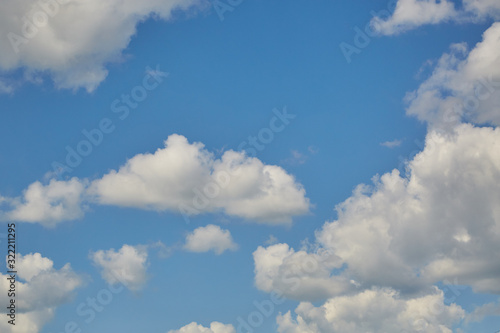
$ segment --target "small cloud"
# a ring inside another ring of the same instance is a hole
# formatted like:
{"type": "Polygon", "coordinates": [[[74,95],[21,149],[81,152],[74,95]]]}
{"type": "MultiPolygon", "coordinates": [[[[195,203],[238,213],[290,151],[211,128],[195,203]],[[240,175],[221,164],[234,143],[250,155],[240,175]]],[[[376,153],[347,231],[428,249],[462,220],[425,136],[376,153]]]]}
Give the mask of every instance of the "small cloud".
{"type": "Polygon", "coordinates": [[[431,70],[433,65],[434,65],[434,61],[429,59],[421,66],[415,75],[415,79],[418,80],[419,80],[422,78],[423,74],[429,72],[427,71],[431,70]]]}
{"type": "Polygon", "coordinates": [[[191,252],[199,252],[197,253],[214,251],[218,256],[227,250],[235,251],[239,246],[233,241],[231,234],[228,230],[221,229],[219,226],[213,225],[208,225],[205,227],[200,227],[196,229],[191,233],[187,235],[184,249],[191,252]]]}
{"type": "Polygon", "coordinates": [[[392,141],[388,141],[380,143],[381,146],[384,146],[388,148],[393,148],[398,147],[402,144],[402,140],[401,140],[396,139],[392,141]]]}
{"type": "Polygon", "coordinates": [[[5,82],[1,80],[0,81],[0,94],[12,94],[14,91],[14,87],[12,85],[5,82]]]}
{"type": "Polygon", "coordinates": [[[273,245],[278,243],[278,239],[273,235],[270,235],[268,239],[266,240],[265,244],[268,245],[273,245]]]}
{"type": "Polygon", "coordinates": [[[165,259],[171,256],[173,252],[173,248],[169,247],[166,246],[163,242],[159,241],[149,245],[150,248],[157,250],[157,254],[159,258],[164,259],[165,259]]]}
{"type": "Polygon", "coordinates": [[[302,153],[297,150],[291,150],[291,156],[284,160],[283,159],[283,163],[291,165],[301,165],[305,163],[308,158],[308,156],[302,153]]]}
{"type": "Polygon", "coordinates": [[[290,153],[291,156],[283,160],[282,163],[290,165],[301,165],[305,163],[309,158],[311,156],[316,154],[320,151],[319,150],[316,146],[311,145],[307,147],[307,152],[303,153],[298,150],[291,150],[290,153]]]}
{"type": "Polygon", "coordinates": [[[159,65],[156,65],[156,66],[155,70],[148,66],[146,69],[145,73],[153,77],[154,78],[161,80],[162,77],[168,78],[169,74],[170,73],[161,71],[159,65]]]}
{"type": "Polygon", "coordinates": [[[217,322],[212,322],[209,327],[205,327],[195,322],[193,322],[177,330],[169,330],[168,333],[234,333],[236,332],[234,328],[231,324],[225,324],[217,322]]]}
{"type": "Polygon", "coordinates": [[[319,148],[313,145],[312,145],[308,147],[308,150],[311,155],[314,155],[318,153],[319,152],[319,148]]]}

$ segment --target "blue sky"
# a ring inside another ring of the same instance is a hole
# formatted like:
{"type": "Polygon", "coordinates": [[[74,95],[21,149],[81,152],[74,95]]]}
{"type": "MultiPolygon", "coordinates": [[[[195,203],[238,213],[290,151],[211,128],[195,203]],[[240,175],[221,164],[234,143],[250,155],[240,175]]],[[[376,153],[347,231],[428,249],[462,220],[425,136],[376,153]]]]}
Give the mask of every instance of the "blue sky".
{"type": "MultiPolygon", "coordinates": [[[[144,332],[225,333],[246,332],[237,318],[262,317],[254,332],[494,332],[500,329],[499,281],[500,200],[499,113],[500,56],[498,52],[500,6],[494,1],[436,1],[399,0],[396,9],[385,1],[250,1],[242,1],[219,16],[213,2],[180,0],[112,1],[107,4],[74,0],[48,8],[47,22],[15,52],[8,33],[23,36],[21,20],[42,11],[34,0],[0,4],[0,92],[2,144],[0,153],[0,216],[5,234],[8,222],[16,222],[19,281],[19,311],[16,328],[1,319],[2,332],[38,333],[83,332],[144,332]],[[208,183],[217,186],[218,193],[188,218],[181,212],[208,183]],[[113,298],[92,318],[80,314],[96,296],[113,298]],[[274,291],[285,298],[266,315],[253,303],[268,304],[274,291]],[[68,151],[82,151],[91,147],[74,165],[68,166],[68,151]],[[244,152],[241,147],[251,147],[251,136],[258,139],[261,150],[244,152]],[[232,175],[225,186],[212,178],[227,171],[232,175]],[[358,50],[347,59],[341,48],[348,44],[358,50]],[[358,31],[371,26],[376,32],[360,37],[358,31]],[[53,168],[55,164],[70,167],[63,173],[53,168]],[[293,276],[296,288],[282,281],[293,276]],[[333,316],[324,315],[332,307],[339,310],[333,316]],[[84,133],[95,133],[93,145],[84,133]],[[127,107],[123,95],[129,95],[131,102],[127,107]],[[115,295],[109,289],[122,287],[115,295]]],[[[9,301],[2,291],[1,304],[9,301]]]]}

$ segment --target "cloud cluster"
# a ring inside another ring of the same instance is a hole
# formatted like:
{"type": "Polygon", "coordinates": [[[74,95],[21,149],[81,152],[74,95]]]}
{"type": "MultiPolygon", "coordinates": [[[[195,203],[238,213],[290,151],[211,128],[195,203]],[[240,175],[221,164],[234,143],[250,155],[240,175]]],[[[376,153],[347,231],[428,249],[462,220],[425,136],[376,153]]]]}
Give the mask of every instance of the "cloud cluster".
{"type": "Polygon", "coordinates": [[[184,246],[185,250],[193,252],[203,252],[214,251],[218,255],[222,254],[224,251],[228,250],[235,251],[239,246],[234,242],[230,232],[222,229],[218,226],[214,225],[206,225],[208,226],[198,228],[186,236],[186,242],[184,246]]]}
{"type": "MultiPolygon", "coordinates": [[[[415,319],[405,308],[425,308],[425,302],[442,302],[442,296],[433,286],[439,282],[469,285],[476,292],[500,294],[500,206],[500,129],[463,124],[456,127],[453,133],[428,132],[426,146],[407,166],[408,176],[401,176],[397,170],[374,178],[374,186],[358,185],[352,196],[337,206],[338,220],[326,223],[316,234],[319,251],[295,251],[286,244],[259,247],[254,254],[256,287],[262,290],[279,292],[288,298],[307,301],[329,298],[323,306],[316,308],[304,302],[297,308],[298,318],[292,321],[290,313],[279,318],[281,332],[325,332],[354,332],[365,331],[369,328],[376,332],[416,331],[407,321],[415,319]],[[349,310],[348,304],[361,304],[368,299],[374,302],[359,308],[360,312],[349,310]],[[370,317],[370,306],[383,312],[370,317]],[[379,305],[386,304],[387,310],[379,305]]],[[[449,332],[452,324],[464,316],[462,310],[451,304],[435,316],[425,317],[427,332],[449,332]]]]}
{"type": "MultiPolygon", "coordinates": [[[[339,219],[326,223],[316,234],[317,249],[313,251],[295,251],[284,243],[259,248],[254,252],[255,284],[261,291],[282,293],[285,297],[302,301],[293,315],[289,312],[277,318],[279,333],[320,332],[448,332],[465,319],[465,323],[482,320],[486,316],[497,315],[499,305],[494,303],[480,306],[468,314],[460,307],[445,299],[442,291],[435,287],[438,283],[470,286],[475,292],[500,294],[500,207],[500,128],[478,127],[471,124],[499,126],[500,122],[500,23],[495,23],[483,34],[483,40],[470,51],[465,44],[451,45],[451,51],[440,58],[429,77],[414,91],[407,94],[408,114],[428,123],[429,128],[424,149],[406,164],[406,176],[396,170],[374,178],[373,186],[359,185],[348,199],[336,207],[339,219]],[[323,305],[315,306],[308,302],[318,300],[318,296],[327,300],[323,305]]],[[[479,19],[487,17],[500,17],[500,3],[496,1],[464,1],[462,9],[457,10],[451,1],[399,0],[393,16],[385,21],[376,18],[373,22],[383,34],[394,34],[424,24],[437,23],[448,20],[479,19]]]]}
{"type": "MultiPolygon", "coordinates": [[[[57,307],[71,300],[75,290],[83,284],[83,279],[72,270],[70,264],[66,264],[62,268],[58,270],[53,267],[53,263],[50,259],[43,257],[38,253],[23,255],[18,254],[16,263],[19,279],[16,283],[16,296],[17,316],[15,326],[7,323],[7,316],[0,321],[0,331],[8,333],[38,333],[45,324],[51,320],[55,313],[57,307]]],[[[6,291],[9,290],[10,282],[8,279],[9,275],[0,274],[0,303],[6,305],[10,303],[6,291]]]]}
{"type": "Polygon", "coordinates": [[[86,205],[93,203],[160,211],[168,210],[188,216],[213,212],[223,212],[228,215],[270,224],[288,224],[292,222],[292,217],[309,213],[310,204],[303,187],[281,167],[263,164],[259,159],[248,157],[243,152],[227,151],[218,159],[200,143],[189,143],[185,137],[173,134],[165,142],[165,146],[153,153],[139,154],[129,159],[118,171],[112,170],[101,178],[93,181],[74,179],[66,181],[51,180],[46,186],[37,181],[30,185],[20,198],[2,198],[3,203],[8,205],[10,209],[0,214],[0,218],[16,221],[39,222],[46,226],[52,226],[63,221],[76,219],[83,216],[86,205]]]}
{"type": "Polygon", "coordinates": [[[467,22],[481,20],[488,18],[492,18],[496,19],[500,18],[500,3],[495,0],[462,0],[460,9],[457,9],[454,2],[449,0],[398,0],[393,14],[388,18],[374,17],[371,23],[374,29],[380,33],[386,35],[392,35],[401,33],[418,27],[423,25],[443,23],[448,21],[467,22]]]}
{"type": "Polygon", "coordinates": [[[202,0],[147,0],[139,2],[132,0],[112,0],[104,2],[95,0],[21,0],[19,1],[0,1],[0,71],[6,72],[23,69],[27,80],[39,80],[41,74],[49,74],[57,88],[73,89],[84,88],[89,92],[94,90],[108,75],[107,63],[122,61],[123,57],[122,52],[128,45],[139,23],[151,17],[169,20],[179,11],[190,11],[195,8],[203,8],[207,3],[202,0]]]}
{"type": "Polygon", "coordinates": [[[340,333],[379,332],[390,333],[413,332],[440,333],[452,333],[450,328],[464,317],[464,310],[455,304],[445,305],[443,292],[437,291],[428,295],[411,299],[401,299],[395,290],[375,288],[370,290],[366,290],[355,295],[332,298],[318,308],[309,303],[301,303],[295,311],[297,315],[295,320],[289,312],[278,316],[277,320],[279,333],[321,333],[325,332],[340,333]]]}
{"type": "Polygon", "coordinates": [[[194,322],[193,322],[183,327],[178,330],[171,330],[167,333],[235,333],[236,331],[232,325],[227,325],[217,322],[212,322],[209,328],[207,328],[194,322]]]}
{"type": "Polygon", "coordinates": [[[117,251],[113,249],[107,250],[100,250],[91,254],[91,258],[95,265],[100,268],[102,277],[108,284],[116,284],[121,283],[129,289],[133,291],[140,290],[144,285],[147,279],[146,271],[148,266],[148,253],[145,246],[133,246],[125,244],[117,251]]]}
{"type": "MultiPolygon", "coordinates": [[[[459,283],[471,285],[478,292],[500,293],[500,263],[496,259],[500,254],[500,153],[500,129],[480,128],[465,124],[457,127],[453,136],[431,132],[427,136],[425,149],[408,164],[409,177],[402,177],[396,169],[375,179],[374,187],[363,185],[358,186],[351,197],[337,206],[338,217],[336,221],[326,223],[316,236],[319,244],[333,254],[337,262],[322,266],[329,270],[347,265],[338,275],[355,281],[365,288],[376,286],[390,287],[410,293],[440,281],[458,279],[459,283]]],[[[264,249],[260,249],[254,254],[257,286],[265,291],[283,279],[275,272],[288,271],[286,258],[293,256],[293,251],[282,245],[275,245],[264,249]],[[268,282],[270,277],[278,282],[268,282]],[[268,273],[262,276],[261,270],[268,273]]],[[[331,294],[331,289],[337,282],[330,278],[331,282],[323,288],[326,295],[331,294]]],[[[328,274],[322,273],[325,279],[329,278],[328,274]]]]}

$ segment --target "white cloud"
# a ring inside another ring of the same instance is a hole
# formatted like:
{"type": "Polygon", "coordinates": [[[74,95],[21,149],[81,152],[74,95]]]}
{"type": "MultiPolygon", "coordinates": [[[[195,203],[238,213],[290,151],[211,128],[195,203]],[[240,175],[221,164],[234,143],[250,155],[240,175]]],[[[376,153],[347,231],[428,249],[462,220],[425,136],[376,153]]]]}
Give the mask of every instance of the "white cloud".
{"type": "Polygon", "coordinates": [[[128,45],[139,23],[151,17],[171,20],[175,11],[187,11],[191,9],[204,7],[207,3],[202,0],[147,0],[139,2],[132,0],[112,0],[108,1],[86,0],[22,0],[20,1],[0,1],[0,69],[5,72],[23,68],[29,77],[35,73],[47,73],[58,88],[76,89],[82,87],[91,92],[107,77],[106,64],[121,61],[123,57],[122,52],[128,45]]]}
{"type": "Polygon", "coordinates": [[[42,257],[40,253],[31,254],[23,256],[17,259],[17,264],[19,272],[19,276],[26,281],[30,281],[34,277],[43,272],[50,271],[53,267],[53,261],[47,258],[42,257]]]}
{"type": "Polygon", "coordinates": [[[500,3],[496,0],[463,0],[457,11],[453,1],[447,0],[398,0],[393,14],[388,18],[374,17],[371,23],[375,30],[384,35],[393,35],[428,24],[436,24],[449,21],[462,22],[468,22],[482,20],[486,18],[492,18],[496,19],[500,18],[500,3]]]}
{"type": "Polygon", "coordinates": [[[497,19],[500,18],[500,3],[496,0],[463,0],[463,4],[466,10],[464,11],[469,12],[477,18],[490,17],[497,19]]]}
{"type": "Polygon", "coordinates": [[[117,252],[113,249],[107,250],[100,250],[94,253],[91,253],[91,258],[96,266],[100,268],[102,277],[108,284],[116,284],[121,283],[129,289],[135,291],[141,289],[144,285],[147,279],[146,271],[149,263],[147,261],[148,255],[146,247],[142,246],[132,246],[125,244],[117,252]]]}
{"type": "Polygon", "coordinates": [[[233,240],[229,231],[221,229],[219,226],[213,225],[206,225],[208,226],[198,228],[186,236],[186,242],[184,247],[187,251],[196,252],[204,252],[213,251],[219,255],[228,249],[233,251],[238,248],[237,244],[233,240]]]}
{"type": "Polygon", "coordinates": [[[426,24],[435,24],[453,18],[456,14],[454,7],[453,2],[446,0],[439,1],[437,0],[399,0],[392,16],[386,20],[376,17],[372,21],[372,25],[378,32],[389,35],[403,32],[410,29],[426,24]]]}
{"type": "Polygon", "coordinates": [[[24,192],[22,198],[3,198],[6,203],[10,206],[11,210],[0,215],[1,219],[6,219],[14,221],[20,221],[36,223],[40,223],[46,226],[51,227],[62,221],[81,218],[84,214],[82,206],[82,202],[85,189],[85,184],[81,182],[76,178],[66,181],[61,181],[51,180],[48,185],[44,185],[39,182],[32,183],[24,192]]]}
{"type": "Polygon", "coordinates": [[[165,148],[159,149],[153,154],[139,154],[130,159],[117,171],[112,171],[92,183],[90,191],[97,199],[98,203],[162,211],[169,210],[191,215],[222,210],[228,215],[274,224],[290,223],[293,216],[305,214],[309,212],[309,201],[305,196],[305,190],[293,177],[277,166],[265,165],[259,160],[231,150],[224,153],[218,160],[199,143],[189,143],[185,137],[178,135],[171,135],[165,142],[165,148]]]}
{"type": "Polygon", "coordinates": [[[297,150],[291,150],[291,156],[283,161],[283,163],[291,165],[300,165],[304,164],[307,160],[309,156],[306,155],[297,150]]]}
{"type": "Polygon", "coordinates": [[[375,288],[376,289],[367,290],[351,296],[342,296],[330,299],[319,307],[315,307],[310,303],[300,303],[296,310],[297,318],[293,319],[290,312],[278,316],[277,320],[279,333],[321,333],[326,332],[337,333],[353,333],[366,332],[389,333],[414,332],[439,333],[452,333],[451,327],[464,317],[464,310],[455,304],[445,305],[443,292],[437,291],[431,294],[411,299],[402,299],[395,290],[375,288]]]}
{"type": "Polygon", "coordinates": [[[336,256],[326,251],[319,251],[315,253],[308,253],[305,251],[295,251],[286,244],[277,244],[266,247],[259,247],[253,254],[255,266],[255,284],[258,289],[268,292],[275,292],[283,295],[288,298],[303,300],[308,300],[323,299],[327,297],[343,293],[353,287],[352,283],[343,276],[331,276],[332,270],[342,266],[342,261],[336,256]]]}
{"type": "Polygon", "coordinates": [[[273,245],[266,248],[259,247],[254,253],[256,286],[263,291],[280,291],[288,298],[303,300],[314,300],[320,297],[331,297],[374,287],[389,287],[407,295],[429,291],[430,286],[440,281],[470,286],[477,292],[500,293],[500,206],[500,149],[500,129],[480,128],[464,124],[457,127],[454,134],[442,134],[432,131],[427,136],[425,149],[408,164],[408,177],[403,177],[395,170],[374,179],[375,186],[359,185],[352,196],[337,206],[338,217],[336,221],[326,223],[316,235],[317,241],[327,254],[326,261],[316,253],[301,251],[296,252],[286,244],[273,245]],[[308,260],[312,269],[304,269],[308,260]]]}
{"type": "MultiPolygon", "coordinates": [[[[53,266],[53,262],[50,259],[42,257],[39,253],[24,255],[17,254],[17,262],[18,280],[16,283],[16,305],[17,314],[15,327],[7,323],[7,315],[0,322],[0,331],[7,333],[38,333],[46,323],[52,319],[55,313],[56,308],[61,305],[70,301],[75,290],[83,284],[82,278],[72,271],[70,264],[67,264],[57,271],[53,266]]],[[[7,275],[0,274],[0,290],[7,291],[10,283],[7,275]]],[[[7,305],[9,301],[6,291],[0,294],[0,303],[7,305]]]]}
{"type": "Polygon", "coordinates": [[[167,333],[235,333],[236,331],[232,325],[227,325],[217,322],[212,322],[209,328],[207,328],[194,322],[193,322],[183,327],[178,330],[171,330],[167,333]]]}
{"type": "Polygon", "coordinates": [[[456,44],[451,46],[451,52],[443,55],[435,67],[431,76],[415,91],[408,94],[406,99],[409,104],[406,114],[415,116],[419,119],[427,122],[433,127],[447,130],[463,120],[481,124],[487,123],[496,125],[500,125],[500,22],[492,25],[483,35],[483,41],[477,44],[474,49],[469,52],[464,44],[456,44]]]}
{"type": "Polygon", "coordinates": [[[302,185],[281,167],[264,164],[259,160],[231,150],[224,152],[221,158],[216,158],[199,143],[189,143],[185,137],[173,134],[165,142],[165,148],[159,149],[154,153],[139,154],[131,158],[117,171],[113,170],[93,182],[76,178],[66,181],[51,180],[47,186],[37,181],[31,184],[24,192],[21,198],[0,197],[0,205],[5,210],[0,212],[0,219],[27,222],[40,223],[46,226],[53,226],[60,222],[82,218],[89,203],[163,211],[168,210],[188,216],[214,212],[223,212],[229,215],[268,224],[290,224],[295,216],[309,213],[310,204],[302,185]]]}

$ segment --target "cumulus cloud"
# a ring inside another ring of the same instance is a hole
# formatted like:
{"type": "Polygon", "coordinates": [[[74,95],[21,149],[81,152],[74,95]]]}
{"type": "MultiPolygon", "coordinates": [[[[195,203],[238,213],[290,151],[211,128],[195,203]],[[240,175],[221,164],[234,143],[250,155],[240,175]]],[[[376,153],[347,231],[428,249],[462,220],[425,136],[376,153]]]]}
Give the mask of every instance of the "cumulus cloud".
{"type": "Polygon", "coordinates": [[[171,211],[183,214],[184,218],[205,213],[222,212],[228,215],[267,224],[289,224],[295,216],[309,213],[310,203],[302,185],[283,169],[279,166],[267,165],[256,158],[247,157],[243,152],[227,151],[218,159],[198,142],[190,144],[184,136],[173,134],[165,142],[165,146],[153,153],[139,154],[128,160],[118,171],[112,170],[101,178],[93,181],[75,178],[65,181],[51,180],[46,186],[37,181],[32,184],[24,191],[23,196],[16,198],[0,197],[0,219],[7,220],[40,223],[46,226],[53,226],[60,222],[81,218],[90,203],[159,211],[171,211]]]}
{"type": "Polygon", "coordinates": [[[231,233],[227,230],[222,229],[218,226],[214,225],[206,225],[208,226],[198,228],[186,236],[186,242],[184,246],[185,250],[193,252],[204,252],[213,251],[219,255],[228,250],[234,251],[238,248],[237,244],[233,240],[231,233]]]}
{"type": "Polygon", "coordinates": [[[259,247],[253,254],[255,266],[255,284],[258,289],[268,292],[276,292],[288,298],[303,300],[309,300],[322,299],[345,292],[353,287],[352,283],[343,276],[331,276],[332,270],[340,268],[343,264],[339,257],[327,251],[318,251],[315,253],[309,253],[303,250],[296,251],[288,246],[288,244],[276,244],[266,247],[259,247]]]}
{"type": "Polygon", "coordinates": [[[392,35],[404,32],[408,30],[416,28],[423,25],[436,24],[448,21],[462,22],[466,22],[482,20],[486,18],[492,18],[496,19],[500,18],[500,3],[495,0],[462,0],[460,9],[456,9],[453,1],[447,0],[398,0],[393,15],[387,18],[374,17],[371,23],[374,29],[380,33],[386,35],[392,35]]]}
{"type": "MultiPolygon", "coordinates": [[[[83,279],[72,270],[70,264],[66,264],[62,268],[58,270],[53,267],[53,261],[47,258],[43,257],[38,253],[23,255],[18,254],[16,260],[18,275],[18,279],[16,283],[16,303],[18,316],[16,319],[15,326],[7,323],[7,316],[0,323],[0,331],[8,333],[38,333],[46,323],[52,319],[58,306],[68,302],[72,299],[75,290],[83,284],[83,279]]],[[[0,289],[3,291],[9,290],[10,281],[6,279],[10,276],[0,274],[0,289]]],[[[3,304],[8,304],[9,300],[6,292],[0,293],[0,302],[3,304]]]]}
{"type": "Polygon", "coordinates": [[[375,288],[350,296],[341,296],[330,299],[318,308],[309,303],[301,303],[295,311],[297,315],[294,320],[290,312],[278,316],[277,320],[279,333],[321,333],[326,332],[337,333],[381,332],[388,333],[415,332],[440,333],[452,333],[451,327],[464,317],[464,310],[455,304],[445,305],[443,292],[439,291],[420,297],[409,299],[400,298],[396,290],[375,288]]]}
{"type": "Polygon", "coordinates": [[[68,181],[57,181],[53,179],[46,186],[37,181],[33,183],[23,192],[23,196],[18,198],[3,198],[4,204],[9,205],[10,211],[0,213],[0,217],[5,220],[31,222],[32,223],[40,223],[46,226],[51,227],[62,221],[77,219],[83,217],[84,213],[83,197],[85,190],[85,183],[75,178],[68,181]]]}
{"type": "Polygon", "coordinates": [[[123,60],[122,51],[127,47],[139,23],[151,17],[169,20],[179,11],[190,11],[195,8],[203,8],[208,3],[203,0],[149,0],[138,2],[134,0],[113,0],[104,2],[95,0],[24,0],[20,1],[0,1],[0,70],[5,73],[22,68],[27,76],[36,76],[42,74],[50,76],[57,88],[77,89],[81,87],[91,92],[106,78],[108,71],[105,65],[123,60]]]}
{"type": "Polygon", "coordinates": [[[100,268],[102,277],[108,284],[116,284],[121,283],[129,289],[133,291],[140,290],[144,285],[147,279],[146,271],[148,266],[148,254],[145,246],[133,246],[125,244],[117,252],[113,249],[107,250],[100,250],[90,254],[91,258],[96,266],[100,268]]]}
{"type": "Polygon", "coordinates": [[[425,149],[408,164],[408,176],[403,177],[395,170],[374,179],[374,186],[361,185],[357,187],[352,196],[337,206],[338,220],[326,223],[316,234],[317,241],[330,260],[324,260],[314,252],[295,251],[286,244],[273,245],[266,248],[259,247],[254,253],[256,286],[263,291],[279,290],[289,298],[304,300],[311,300],[345,294],[374,287],[387,287],[399,291],[405,296],[428,292],[433,284],[440,282],[469,285],[477,292],[500,293],[500,264],[497,259],[500,255],[500,153],[500,129],[482,128],[464,124],[457,127],[453,134],[444,134],[432,131],[427,136],[425,149]],[[307,260],[313,269],[305,269],[307,260]]]}
{"type": "Polygon", "coordinates": [[[429,78],[422,83],[419,88],[406,96],[406,100],[409,104],[407,114],[427,122],[433,127],[438,127],[444,130],[452,129],[458,122],[465,121],[481,124],[500,125],[500,22],[494,24],[484,32],[483,40],[479,43],[469,52],[465,44],[455,44],[451,46],[451,52],[442,55],[429,78]]]}
{"type": "Polygon", "coordinates": [[[98,203],[162,211],[170,210],[189,215],[194,215],[207,212],[222,211],[229,215],[269,223],[290,223],[293,216],[305,214],[309,211],[309,201],[305,196],[305,189],[280,167],[263,164],[259,159],[247,157],[243,152],[227,151],[218,159],[205,149],[201,143],[189,143],[185,137],[178,135],[171,135],[165,142],[165,148],[158,149],[154,154],[139,154],[130,159],[117,171],[113,170],[91,184],[90,193],[96,197],[98,203]]]}
{"type": "Polygon", "coordinates": [[[427,136],[425,149],[408,164],[409,177],[402,177],[396,170],[375,180],[375,188],[359,186],[351,197],[337,207],[338,220],[326,224],[317,235],[318,241],[348,264],[347,272],[352,276],[366,284],[388,286],[398,289],[420,288],[420,285],[458,278],[460,284],[470,284],[476,291],[500,293],[500,282],[499,278],[500,266],[495,257],[500,255],[500,209],[497,204],[500,199],[500,151],[496,148],[500,143],[500,129],[478,128],[471,125],[460,125],[451,136],[431,131],[427,136]]]}
{"type": "Polygon", "coordinates": [[[235,333],[236,331],[232,325],[227,325],[217,322],[212,322],[209,328],[207,328],[194,322],[193,322],[183,327],[178,330],[171,330],[167,333],[235,333]]]}

